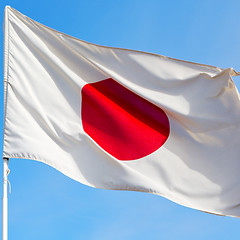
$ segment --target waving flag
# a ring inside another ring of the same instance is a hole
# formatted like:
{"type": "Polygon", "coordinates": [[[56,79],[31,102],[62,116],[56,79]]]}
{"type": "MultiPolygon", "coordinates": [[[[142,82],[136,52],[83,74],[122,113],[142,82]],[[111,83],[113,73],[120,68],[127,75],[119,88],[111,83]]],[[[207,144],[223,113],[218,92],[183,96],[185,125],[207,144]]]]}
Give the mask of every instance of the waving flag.
{"type": "Polygon", "coordinates": [[[34,21],[8,6],[5,12],[5,58],[4,78],[5,94],[4,137],[3,156],[9,158],[21,158],[41,161],[55,168],[73,179],[90,186],[107,189],[141,191],[160,195],[185,206],[212,213],[223,215],[240,216],[240,105],[238,92],[231,78],[237,74],[232,68],[225,69],[178,60],[154,54],[130,50],[106,47],[88,43],[56,31],[34,21]]]}

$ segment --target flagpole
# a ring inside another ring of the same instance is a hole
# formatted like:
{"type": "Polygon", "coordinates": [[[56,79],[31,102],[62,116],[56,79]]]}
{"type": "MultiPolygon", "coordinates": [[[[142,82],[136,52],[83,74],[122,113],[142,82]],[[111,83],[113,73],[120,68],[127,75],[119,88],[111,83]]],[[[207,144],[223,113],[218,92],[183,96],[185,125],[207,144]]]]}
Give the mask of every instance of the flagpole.
{"type": "Polygon", "coordinates": [[[8,181],[7,177],[9,173],[8,165],[9,161],[9,158],[3,158],[3,190],[2,207],[2,240],[7,240],[8,238],[8,181]]]}

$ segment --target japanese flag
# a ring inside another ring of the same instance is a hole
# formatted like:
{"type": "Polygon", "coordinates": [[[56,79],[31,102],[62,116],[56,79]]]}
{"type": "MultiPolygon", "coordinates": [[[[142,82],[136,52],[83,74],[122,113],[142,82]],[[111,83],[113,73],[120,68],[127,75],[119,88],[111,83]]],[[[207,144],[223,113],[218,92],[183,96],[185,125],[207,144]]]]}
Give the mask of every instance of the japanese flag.
{"type": "Polygon", "coordinates": [[[236,216],[240,216],[240,111],[239,94],[231,78],[237,74],[232,68],[225,69],[173,59],[154,54],[130,50],[99,46],[79,40],[44,26],[28,18],[10,7],[6,7],[5,14],[4,69],[5,103],[3,156],[9,158],[21,158],[41,161],[55,168],[73,179],[90,186],[99,188],[148,192],[160,195],[185,206],[216,214],[236,216]]]}

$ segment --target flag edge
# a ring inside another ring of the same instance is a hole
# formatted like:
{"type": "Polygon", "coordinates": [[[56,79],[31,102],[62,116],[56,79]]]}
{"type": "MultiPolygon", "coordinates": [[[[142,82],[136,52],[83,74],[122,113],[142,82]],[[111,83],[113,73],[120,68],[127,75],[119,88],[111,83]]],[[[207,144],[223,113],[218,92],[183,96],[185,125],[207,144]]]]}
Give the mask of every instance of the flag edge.
{"type": "Polygon", "coordinates": [[[172,202],[182,206],[185,207],[205,213],[212,214],[212,215],[221,216],[232,217],[240,219],[240,216],[228,214],[224,214],[220,212],[207,210],[204,210],[200,208],[195,207],[191,205],[186,204],[179,200],[172,200],[170,196],[165,196],[167,195],[162,194],[152,191],[146,191],[130,189],[126,189],[122,188],[123,189],[117,188],[105,188],[97,187],[93,185],[90,183],[85,183],[81,182],[75,178],[70,177],[67,172],[64,172],[59,169],[51,164],[52,163],[48,163],[44,160],[40,158],[23,156],[16,156],[20,154],[5,154],[7,153],[3,154],[3,157],[8,158],[18,159],[23,160],[25,159],[34,161],[41,162],[55,169],[62,174],[71,179],[83,185],[98,189],[107,190],[125,191],[134,192],[148,193],[156,195],[164,198],[172,202]]]}
{"type": "MultiPolygon", "coordinates": [[[[21,14],[29,20],[46,28],[49,30],[65,36],[78,41],[82,42],[86,44],[104,48],[118,50],[124,51],[128,51],[133,52],[146,54],[156,56],[161,58],[184,63],[191,64],[208,68],[213,69],[217,72],[224,70],[224,68],[221,68],[216,66],[205,64],[190,61],[174,58],[170,57],[155,53],[144,51],[131,49],[125,48],[115,47],[102,45],[89,42],[70,35],[57,30],[53,28],[47,26],[29,17],[15,9],[9,6],[6,6],[11,10],[21,14]]],[[[233,68],[231,74],[231,76],[236,76],[240,75],[240,72],[236,72],[233,68]]]]}

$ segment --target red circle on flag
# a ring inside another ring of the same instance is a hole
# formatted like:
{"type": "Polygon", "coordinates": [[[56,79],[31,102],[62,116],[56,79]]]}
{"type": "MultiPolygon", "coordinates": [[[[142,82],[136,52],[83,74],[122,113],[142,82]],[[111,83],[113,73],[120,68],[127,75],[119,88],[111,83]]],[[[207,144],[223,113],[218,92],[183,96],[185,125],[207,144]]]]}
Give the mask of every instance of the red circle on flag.
{"type": "Polygon", "coordinates": [[[166,141],[170,132],[170,127],[168,118],[164,111],[160,108],[132,92],[118,83],[110,78],[95,83],[87,84],[82,88],[82,122],[84,131],[101,147],[107,152],[119,160],[135,160],[151,154],[162,146],[166,141]]]}

